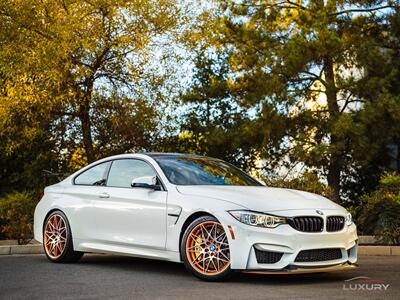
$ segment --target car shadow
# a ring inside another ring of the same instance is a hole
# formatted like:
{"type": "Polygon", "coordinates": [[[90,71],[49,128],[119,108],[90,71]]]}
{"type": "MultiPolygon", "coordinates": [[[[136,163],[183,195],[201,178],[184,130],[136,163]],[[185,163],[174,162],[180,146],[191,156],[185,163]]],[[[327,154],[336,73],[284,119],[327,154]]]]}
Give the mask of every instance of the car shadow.
{"type": "MultiPolygon", "coordinates": [[[[118,269],[121,270],[138,273],[144,272],[162,276],[163,275],[178,277],[184,280],[188,280],[201,281],[188,273],[183,264],[149,259],[114,255],[96,255],[90,254],[85,256],[79,264],[93,267],[118,269]]],[[[228,282],[234,283],[263,284],[288,286],[298,284],[311,284],[339,282],[353,277],[356,275],[355,271],[340,271],[332,273],[295,274],[289,274],[285,275],[279,274],[257,274],[236,272],[228,282]]]]}

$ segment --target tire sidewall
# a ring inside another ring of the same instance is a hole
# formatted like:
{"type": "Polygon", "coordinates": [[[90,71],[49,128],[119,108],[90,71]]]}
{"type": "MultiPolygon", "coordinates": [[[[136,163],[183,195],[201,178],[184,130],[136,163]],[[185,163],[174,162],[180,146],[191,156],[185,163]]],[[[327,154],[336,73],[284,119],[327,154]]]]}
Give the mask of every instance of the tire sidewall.
{"type": "MultiPolygon", "coordinates": [[[[182,238],[180,248],[181,256],[184,264],[187,269],[197,277],[203,280],[210,281],[222,281],[227,279],[231,276],[233,272],[230,266],[222,272],[215,275],[206,275],[200,272],[193,268],[187,257],[186,250],[186,245],[189,235],[194,228],[198,225],[205,222],[209,221],[213,221],[222,224],[215,217],[211,216],[203,216],[194,220],[186,229],[182,238]]],[[[224,234],[227,234],[226,230],[224,234]]],[[[229,240],[228,243],[229,245],[229,240]]]]}

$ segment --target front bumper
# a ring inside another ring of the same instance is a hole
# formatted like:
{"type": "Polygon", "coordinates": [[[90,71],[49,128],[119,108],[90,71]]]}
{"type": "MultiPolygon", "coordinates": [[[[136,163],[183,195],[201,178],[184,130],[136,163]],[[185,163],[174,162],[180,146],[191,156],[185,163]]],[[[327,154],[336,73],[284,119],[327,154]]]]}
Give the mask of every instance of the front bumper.
{"type": "MultiPolygon", "coordinates": [[[[335,232],[327,232],[324,227],[323,232],[311,233],[298,231],[287,224],[281,225],[272,229],[258,227],[246,225],[237,221],[227,213],[219,216],[220,222],[227,228],[231,228],[234,233],[234,240],[229,229],[227,231],[230,248],[231,268],[237,270],[247,271],[259,273],[301,273],[326,272],[356,268],[357,256],[357,238],[356,226],[353,224],[349,226],[345,225],[341,231],[335,232]],[[340,249],[341,253],[341,258],[323,261],[299,262],[295,260],[301,250],[325,249],[330,248],[340,249]],[[255,253],[256,249],[260,251],[275,252],[283,254],[277,262],[271,263],[258,263],[255,253]]],[[[329,211],[324,218],[329,215],[340,215],[339,211],[329,211]]],[[[313,212],[301,211],[299,215],[313,215],[313,212]]]]}

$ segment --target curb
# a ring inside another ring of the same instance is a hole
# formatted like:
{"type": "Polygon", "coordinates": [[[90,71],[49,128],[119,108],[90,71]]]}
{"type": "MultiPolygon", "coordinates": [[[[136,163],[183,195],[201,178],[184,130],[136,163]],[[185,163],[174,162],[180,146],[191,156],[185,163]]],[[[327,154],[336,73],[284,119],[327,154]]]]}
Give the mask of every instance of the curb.
{"type": "MultiPolygon", "coordinates": [[[[400,246],[358,246],[358,255],[361,256],[400,256],[400,246]]],[[[43,246],[40,244],[35,244],[31,245],[16,245],[0,246],[0,255],[27,254],[44,254],[43,246]]]]}
{"type": "Polygon", "coordinates": [[[44,252],[43,247],[40,243],[35,245],[18,245],[0,246],[0,255],[4,255],[23,254],[43,254],[44,252]]]}
{"type": "Polygon", "coordinates": [[[378,256],[400,256],[400,246],[359,246],[358,249],[358,254],[361,256],[373,256],[371,255],[378,256]]]}

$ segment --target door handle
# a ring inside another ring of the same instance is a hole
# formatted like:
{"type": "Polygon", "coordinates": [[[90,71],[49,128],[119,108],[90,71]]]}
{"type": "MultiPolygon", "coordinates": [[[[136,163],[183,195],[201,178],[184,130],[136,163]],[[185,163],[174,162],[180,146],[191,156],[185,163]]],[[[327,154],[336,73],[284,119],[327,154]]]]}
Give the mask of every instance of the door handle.
{"type": "Polygon", "coordinates": [[[107,193],[106,192],[99,194],[99,198],[108,198],[111,196],[107,193]]]}

